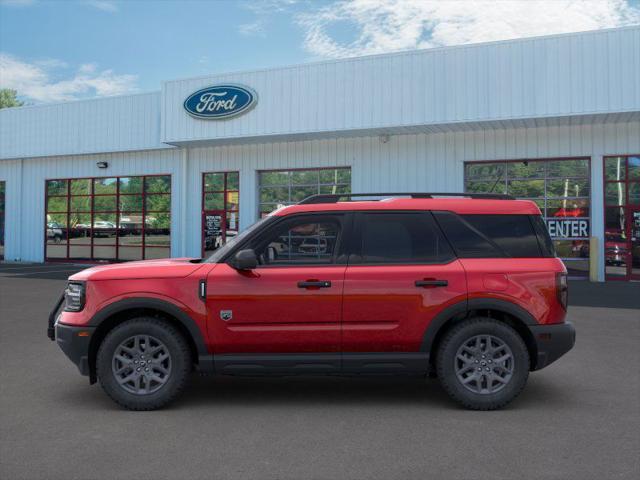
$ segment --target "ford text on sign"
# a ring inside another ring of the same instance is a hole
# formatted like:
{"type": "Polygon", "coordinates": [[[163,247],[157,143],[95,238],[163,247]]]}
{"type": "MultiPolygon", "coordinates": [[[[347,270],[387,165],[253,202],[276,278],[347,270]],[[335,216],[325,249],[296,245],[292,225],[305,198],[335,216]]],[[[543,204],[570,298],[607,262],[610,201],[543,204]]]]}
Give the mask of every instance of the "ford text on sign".
{"type": "Polygon", "coordinates": [[[550,236],[554,238],[589,238],[589,219],[547,219],[547,226],[550,236]]]}
{"type": "Polygon", "coordinates": [[[205,119],[224,119],[244,113],[253,107],[257,101],[257,94],[251,89],[245,86],[228,84],[223,85],[216,85],[201,89],[193,93],[185,100],[183,105],[186,111],[192,116],[205,119]]]}

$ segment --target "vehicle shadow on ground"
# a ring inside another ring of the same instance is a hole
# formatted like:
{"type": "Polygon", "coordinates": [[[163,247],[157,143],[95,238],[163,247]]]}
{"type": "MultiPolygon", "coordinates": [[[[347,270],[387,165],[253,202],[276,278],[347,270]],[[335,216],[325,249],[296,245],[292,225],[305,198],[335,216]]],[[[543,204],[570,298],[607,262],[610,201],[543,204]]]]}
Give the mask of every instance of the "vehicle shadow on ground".
{"type": "MultiPolygon", "coordinates": [[[[363,378],[317,377],[272,377],[268,378],[246,377],[215,377],[194,375],[188,386],[178,400],[164,409],[173,411],[208,406],[222,407],[227,406],[252,408],[274,405],[296,407],[338,406],[355,405],[395,408],[399,406],[433,408],[441,410],[458,410],[462,409],[448,397],[436,379],[425,380],[419,377],[394,378],[376,377],[363,378]]],[[[507,408],[524,409],[553,405],[566,406],[572,403],[566,394],[566,388],[544,380],[531,378],[523,393],[507,408]]],[[[71,408],[94,410],[121,410],[106,395],[98,385],[90,387],[83,383],[76,388],[67,388],[60,392],[61,400],[71,408]]]]}

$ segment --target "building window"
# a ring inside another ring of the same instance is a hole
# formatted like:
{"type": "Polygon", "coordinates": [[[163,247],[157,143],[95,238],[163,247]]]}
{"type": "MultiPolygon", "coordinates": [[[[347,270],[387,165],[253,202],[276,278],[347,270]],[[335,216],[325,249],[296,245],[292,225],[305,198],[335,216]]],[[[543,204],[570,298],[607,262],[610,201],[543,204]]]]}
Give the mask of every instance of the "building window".
{"type": "Polygon", "coordinates": [[[0,181],[0,260],[4,260],[5,242],[5,194],[6,184],[4,181],[0,181]]]}
{"type": "Polygon", "coordinates": [[[640,155],[604,157],[604,176],[605,260],[605,268],[606,278],[610,280],[640,280],[640,155]]]}
{"type": "Polygon", "coordinates": [[[148,176],[47,180],[46,185],[46,223],[45,232],[46,244],[45,259],[53,260],[126,261],[170,257],[171,201],[171,177],[167,175],[148,176]]]}
{"type": "Polygon", "coordinates": [[[213,172],[203,174],[202,224],[202,253],[205,258],[225,244],[228,239],[237,235],[239,227],[239,172],[213,172]]]}
{"type": "Polygon", "coordinates": [[[572,158],[568,159],[554,159],[465,163],[465,191],[475,193],[506,193],[520,199],[532,200],[539,206],[559,257],[563,259],[571,276],[584,277],[588,275],[589,265],[590,209],[590,160],[586,158],[572,158]]]}
{"type": "Polygon", "coordinates": [[[346,194],[351,193],[351,168],[332,168],[297,170],[275,170],[259,172],[259,212],[262,217],[282,206],[294,204],[312,195],[319,194],[346,194]]]}

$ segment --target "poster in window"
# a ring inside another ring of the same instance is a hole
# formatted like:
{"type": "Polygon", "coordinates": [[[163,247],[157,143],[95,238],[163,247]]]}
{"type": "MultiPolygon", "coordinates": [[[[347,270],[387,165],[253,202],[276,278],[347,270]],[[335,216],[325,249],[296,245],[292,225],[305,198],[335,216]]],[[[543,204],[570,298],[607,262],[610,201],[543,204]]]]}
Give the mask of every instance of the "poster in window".
{"type": "Polygon", "coordinates": [[[205,240],[205,250],[215,250],[219,248],[223,245],[222,226],[222,215],[218,214],[209,214],[205,216],[204,234],[205,240]]]}

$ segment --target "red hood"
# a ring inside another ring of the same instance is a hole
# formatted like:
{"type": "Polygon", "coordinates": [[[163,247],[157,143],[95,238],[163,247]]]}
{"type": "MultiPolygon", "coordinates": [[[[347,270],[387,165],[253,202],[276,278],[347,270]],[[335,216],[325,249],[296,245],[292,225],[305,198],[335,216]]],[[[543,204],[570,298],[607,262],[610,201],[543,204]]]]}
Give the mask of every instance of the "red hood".
{"type": "Polygon", "coordinates": [[[206,264],[198,263],[191,263],[195,258],[169,258],[167,259],[160,259],[128,262],[124,263],[92,267],[72,275],[69,279],[81,281],[137,279],[162,278],[182,278],[189,275],[201,267],[206,264]]]}

